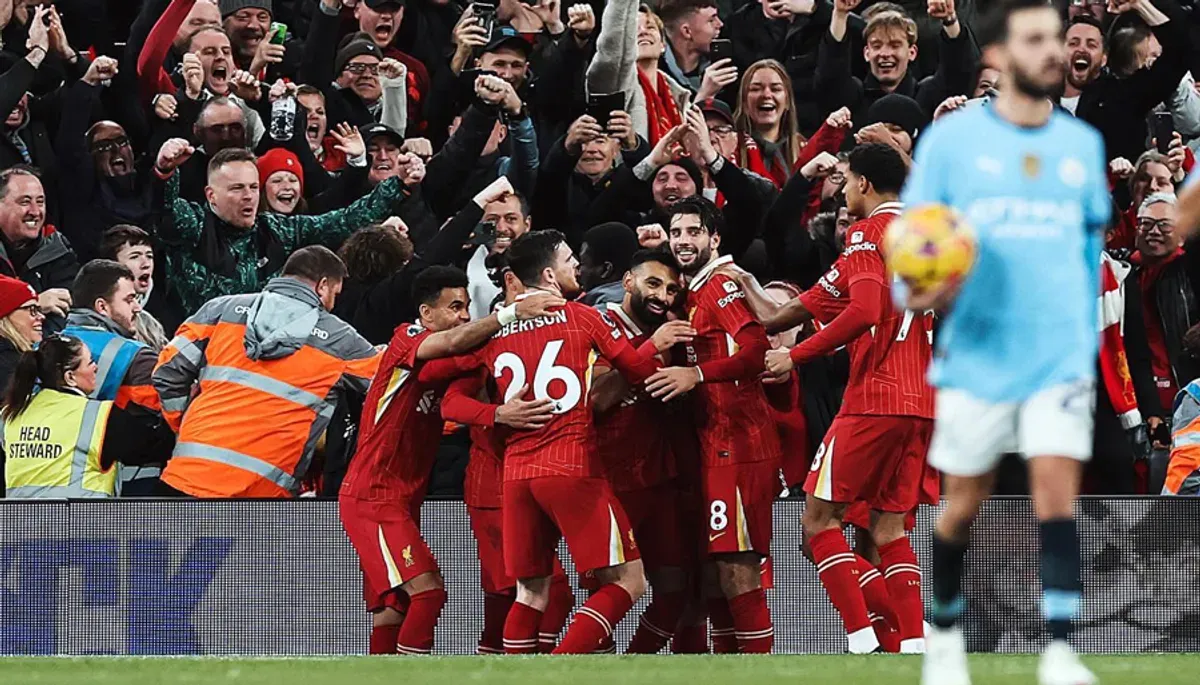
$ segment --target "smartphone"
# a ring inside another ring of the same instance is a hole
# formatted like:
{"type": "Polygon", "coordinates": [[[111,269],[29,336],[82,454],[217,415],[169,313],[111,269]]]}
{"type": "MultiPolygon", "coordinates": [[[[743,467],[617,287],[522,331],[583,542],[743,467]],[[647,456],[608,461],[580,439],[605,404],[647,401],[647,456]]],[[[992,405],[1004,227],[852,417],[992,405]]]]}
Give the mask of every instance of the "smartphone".
{"type": "Polygon", "coordinates": [[[733,59],[733,50],[732,41],[727,39],[713,39],[711,43],[709,55],[712,62],[716,62],[722,59],[733,59]]]}
{"type": "Polygon", "coordinates": [[[471,244],[477,246],[485,246],[489,248],[495,244],[497,224],[494,222],[485,222],[478,223],[471,237],[471,244]]]}
{"type": "Polygon", "coordinates": [[[1174,125],[1171,113],[1160,113],[1154,115],[1152,136],[1156,139],[1157,151],[1161,154],[1167,154],[1169,150],[1173,137],[1174,131],[1174,125]]]}
{"type": "Polygon", "coordinates": [[[285,43],[288,27],[286,24],[279,22],[273,22],[270,26],[270,35],[269,42],[273,44],[281,45],[285,43]]]}
{"type": "Polygon", "coordinates": [[[592,94],[588,96],[586,114],[594,118],[602,129],[607,129],[611,112],[624,109],[626,100],[624,91],[605,94],[592,94]]]}
{"type": "Polygon", "coordinates": [[[473,2],[471,5],[473,16],[485,30],[490,39],[495,23],[497,6],[491,3],[477,2],[473,2]]]}

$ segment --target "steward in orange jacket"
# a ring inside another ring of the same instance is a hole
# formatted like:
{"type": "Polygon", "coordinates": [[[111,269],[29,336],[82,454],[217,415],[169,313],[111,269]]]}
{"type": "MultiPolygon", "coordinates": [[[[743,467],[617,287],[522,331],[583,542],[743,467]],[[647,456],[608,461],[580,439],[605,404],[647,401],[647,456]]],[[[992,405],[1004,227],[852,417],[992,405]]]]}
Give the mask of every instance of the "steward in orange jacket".
{"type": "Polygon", "coordinates": [[[309,246],[292,253],[279,278],[272,279],[260,294],[218,297],[208,302],[181,326],[176,336],[161,353],[153,378],[166,419],[178,433],[178,442],[161,478],[167,485],[187,495],[205,498],[281,498],[294,496],[333,413],[339,391],[366,392],[378,364],[378,352],[347,324],[330,313],[347,271],[339,258],[323,246],[309,246]]]}

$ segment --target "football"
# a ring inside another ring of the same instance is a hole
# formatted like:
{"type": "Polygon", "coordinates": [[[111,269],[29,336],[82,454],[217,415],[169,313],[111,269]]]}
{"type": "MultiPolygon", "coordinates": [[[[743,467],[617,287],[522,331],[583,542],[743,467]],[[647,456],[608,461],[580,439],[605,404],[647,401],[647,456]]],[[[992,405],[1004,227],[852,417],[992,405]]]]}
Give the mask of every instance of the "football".
{"type": "Polygon", "coordinates": [[[885,235],[884,254],[889,271],[903,280],[915,292],[920,292],[949,283],[961,282],[969,272],[975,259],[976,247],[974,231],[957,211],[944,205],[932,204],[911,208],[889,224],[885,235]]]}

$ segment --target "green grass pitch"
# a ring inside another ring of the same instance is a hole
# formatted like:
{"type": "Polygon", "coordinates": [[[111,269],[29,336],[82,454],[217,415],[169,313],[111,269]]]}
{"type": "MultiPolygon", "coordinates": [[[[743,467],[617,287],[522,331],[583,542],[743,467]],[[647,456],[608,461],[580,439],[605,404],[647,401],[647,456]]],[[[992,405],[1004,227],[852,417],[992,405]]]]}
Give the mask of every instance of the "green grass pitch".
{"type": "MultiPolygon", "coordinates": [[[[740,656],[437,657],[413,658],[152,658],[122,657],[102,658],[0,658],[0,683],[30,685],[152,685],[316,685],[333,684],[364,685],[422,685],[430,683],[520,685],[572,685],[646,683],[652,685],[769,685],[777,683],[791,685],[915,685],[919,682],[920,657],[888,655],[854,656],[781,656],[740,656]]],[[[1096,672],[1102,685],[1144,684],[1163,685],[1195,685],[1200,667],[1200,654],[1085,656],[1085,663],[1096,672]]],[[[1029,685],[1035,682],[1036,656],[978,655],[970,658],[974,685],[1029,685]]]]}

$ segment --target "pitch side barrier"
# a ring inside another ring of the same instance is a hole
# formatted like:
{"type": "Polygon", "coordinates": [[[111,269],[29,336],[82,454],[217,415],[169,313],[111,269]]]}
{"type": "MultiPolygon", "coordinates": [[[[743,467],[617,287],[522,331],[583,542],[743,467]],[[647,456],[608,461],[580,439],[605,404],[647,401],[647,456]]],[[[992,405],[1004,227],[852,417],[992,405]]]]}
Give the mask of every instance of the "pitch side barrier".
{"type": "MultiPolygon", "coordinates": [[[[336,501],[219,501],[141,500],[24,502],[0,499],[0,654],[250,654],[273,655],[356,654],[365,650],[370,622],[362,607],[358,562],[339,525],[336,501]]],[[[1084,581],[1083,617],[1073,639],[1084,652],[1200,651],[1200,498],[1085,498],[1078,506],[1084,581]]],[[[1037,527],[1027,498],[989,500],[974,531],[965,587],[971,599],[965,627],[969,646],[973,651],[1024,652],[1037,650],[1040,625],[1037,527]]],[[[768,592],[776,631],[776,651],[791,653],[841,652],[846,645],[840,624],[810,564],[800,555],[802,502],[782,499],[775,505],[774,589],[768,592]]],[[[423,510],[423,529],[445,573],[449,598],[436,633],[436,653],[473,654],[483,615],[474,542],[462,502],[430,501],[423,510]]],[[[920,513],[913,543],[924,568],[928,569],[932,508],[920,513]]],[[[618,645],[627,644],[645,600],[618,628],[618,645]]]]}

